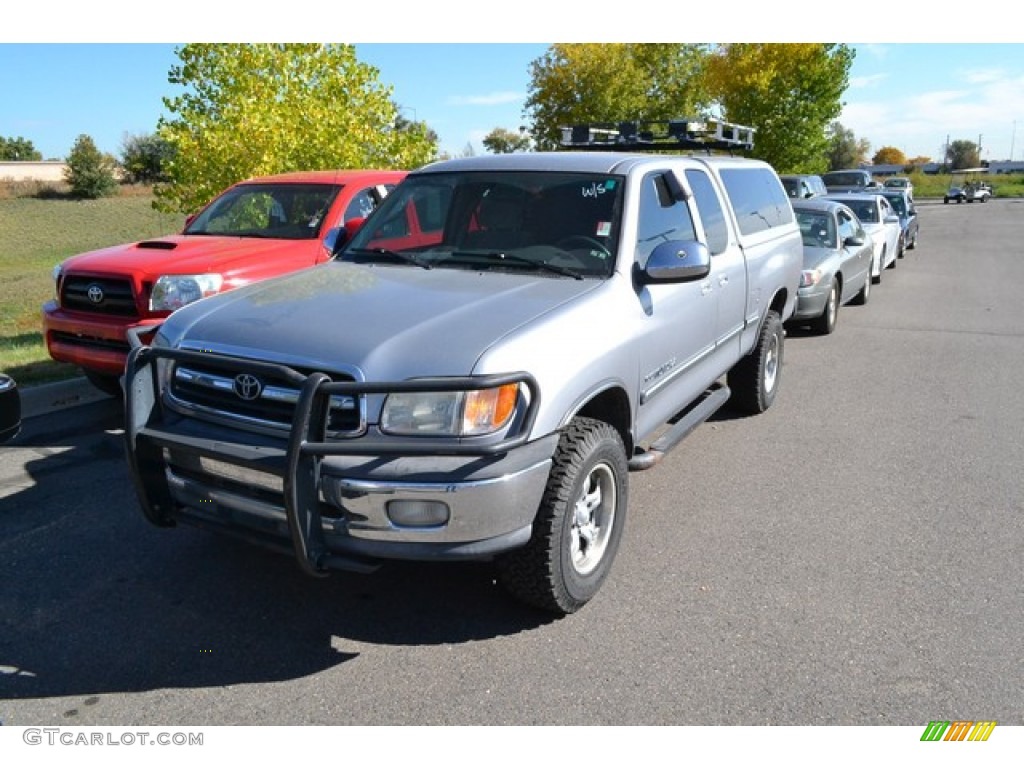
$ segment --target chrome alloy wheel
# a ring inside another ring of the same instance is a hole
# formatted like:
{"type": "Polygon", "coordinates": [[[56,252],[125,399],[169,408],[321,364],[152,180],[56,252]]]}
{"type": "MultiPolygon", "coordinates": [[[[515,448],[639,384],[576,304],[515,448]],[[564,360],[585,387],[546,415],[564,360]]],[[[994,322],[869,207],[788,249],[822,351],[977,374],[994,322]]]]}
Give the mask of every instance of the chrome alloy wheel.
{"type": "Polygon", "coordinates": [[[601,562],[607,548],[613,528],[617,505],[615,475],[607,463],[598,463],[589,473],[582,484],[580,494],[574,505],[571,529],[570,555],[573,568],[579,574],[586,575],[593,571],[601,562]]]}
{"type": "Polygon", "coordinates": [[[780,343],[778,335],[772,335],[768,348],[765,350],[764,371],[764,375],[763,379],[765,392],[771,393],[775,387],[779,371],[778,370],[780,351],[780,343]]]}

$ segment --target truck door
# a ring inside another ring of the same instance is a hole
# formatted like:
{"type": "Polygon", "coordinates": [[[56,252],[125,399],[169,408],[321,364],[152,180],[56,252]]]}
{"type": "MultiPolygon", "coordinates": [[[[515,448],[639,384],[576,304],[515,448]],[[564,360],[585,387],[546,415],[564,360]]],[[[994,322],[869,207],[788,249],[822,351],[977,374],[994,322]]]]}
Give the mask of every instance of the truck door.
{"type": "MultiPolygon", "coordinates": [[[[639,408],[637,418],[639,433],[644,434],[667,420],[701,393],[716,377],[710,373],[715,344],[717,294],[713,275],[706,279],[689,282],[643,285],[638,291],[641,328],[637,334],[639,408]]],[[[642,179],[638,209],[635,263],[643,267],[654,248],[661,243],[672,240],[697,240],[693,219],[687,201],[675,199],[671,193],[663,172],[650,173],[642,179]]]]}
{"type": "Polygon", "coordinates": [[[685,175],[696,205],[700,226],[699,239],[707,244],[712,258],[711,283],[717,298],[715,333],[717,351],[726,357],[738,357],[746,309],[747,287],[746,265],[742,249],[727,222],[722,199],[710,177],[705,171],[698,169],[688,169],[685,175]]]}

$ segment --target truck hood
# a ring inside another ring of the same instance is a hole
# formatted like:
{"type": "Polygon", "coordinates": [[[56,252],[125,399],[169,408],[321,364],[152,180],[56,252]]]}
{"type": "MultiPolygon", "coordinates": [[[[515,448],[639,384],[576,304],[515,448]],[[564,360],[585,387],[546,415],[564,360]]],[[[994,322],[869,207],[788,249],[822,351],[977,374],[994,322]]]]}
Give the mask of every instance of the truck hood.
{"type": "Polygon", "coordinates": [[[63,262],[63,271],[122,275],[129,273],[141,279],[155,278],[165,274],[180,274],[229,273],[236,262],[257,260],[260,254],[286,247],[309,247],[311,252],[320,245],[315,241],[306,241],[197,235],[171,235],[138,242],[115,246],[73,256],[63,262]]]}
{"type": "Polygon", "coordinates": [[[258,283],[191,304],[170,316],[160,331],[160,343],[192,349],[202,349],[329,371],[347,371],[375,381],[403,380],[413,376],[448,376],[472,374],[481,355],[504,337],[600,286],[603,280],[447,269],[332,262],[283,277],[258,283]]]}

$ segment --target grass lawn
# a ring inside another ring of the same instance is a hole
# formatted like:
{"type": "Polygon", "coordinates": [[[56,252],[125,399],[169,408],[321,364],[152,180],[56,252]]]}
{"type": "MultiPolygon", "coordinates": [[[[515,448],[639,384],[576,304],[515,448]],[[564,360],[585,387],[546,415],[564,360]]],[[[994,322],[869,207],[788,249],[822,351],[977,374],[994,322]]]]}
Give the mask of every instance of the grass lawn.
{"type": "Polygon", "coordinates": [[[184,224],[184,216],[159,213],[152,208],[152,194],[136,193],[90,201],[29,198],[0,198],[0,370],[13,376],[20,386],[64,379],[79,375],[77,368],[52,361],[47,353],[42,335],[41,306],[54,295],[52,269],[65,258],[86,251],[179,231],[184,224]]]}

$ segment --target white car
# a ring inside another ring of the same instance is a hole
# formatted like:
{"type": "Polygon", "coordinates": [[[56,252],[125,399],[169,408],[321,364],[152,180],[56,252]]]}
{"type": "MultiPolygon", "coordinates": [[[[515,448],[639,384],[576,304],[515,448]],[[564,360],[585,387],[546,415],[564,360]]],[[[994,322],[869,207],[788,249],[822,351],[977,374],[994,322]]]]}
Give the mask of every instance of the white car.
{"type": "Polygon", "coordinates": [[[906,177],[890,177],[884,181],[883,188],[887,190],[901,190],[906,192],[912,201],[913,199],[913,185],[910,179],[906,177]]]}
{"type": "Polygon", "coordinates": [[[901,229],[899,217],[887,199],[880,194],[862,193],[838,193],[826,197],[842,203],[851,208],[860,220],[865,231],[871,235],[874,247],[874,254],[872,266],[872,281],[877,284],[881,282],[882,271],[887,268],[894,268],[897,262],[901,229]]]}

